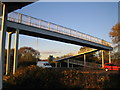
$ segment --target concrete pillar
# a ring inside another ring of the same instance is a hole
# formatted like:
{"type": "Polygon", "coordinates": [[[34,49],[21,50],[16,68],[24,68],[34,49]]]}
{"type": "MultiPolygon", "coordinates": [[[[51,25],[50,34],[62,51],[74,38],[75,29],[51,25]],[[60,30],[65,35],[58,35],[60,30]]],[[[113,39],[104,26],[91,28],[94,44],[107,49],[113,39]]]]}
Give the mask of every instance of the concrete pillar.
{"type": "Polygon", "coordinates": [[[84,53],[84,66],[86,66],[86,55],[84,53]]]}
{"type": "Polygon", "coordinates": [[[67,61],[67,68],[69,68],[69,58],[67,61]]]}
{"type": "Polygon", "coordinates": [[[0,0],[0,16],[2,16],[2,4],[0,0]]]}
{"type": "Polygon", "coordinates": [[[57,68],[57,63],[55,63],[55,68],[57,68]]]}
{"type": "Polygon", "coordinates": [[[5,4],[0,3],[1,6],[2,4],[3,9],[2,7],[2,12],[0,11],[2,14],[2,18],[1,27],[1,31],[0,44],[0,90],[2,90],[3,82],[3,71],[4,63],[5,57],[4,59],[5,55],[4,56],[5,48],[6,36],[7,22],[6,24],[7,20],[7,8],[5,4]]]}
{"type": "Polygon", "coordinates": [[[60,69],[61,67],[61,62],[60,64],[60,69]]]}
{"type": "Polygon", "coordinates": [[[10,71],[10,54],[11,46],[11,42],[12,32],[8,32],[8,44],[7,53],[6,66],[6,75],[9,75],[10,71]]]}
{"type": "Polygon", "coordinates": [[[74,67],[73,63],[72,65],[72,69],[74,67]]]}
{"type": "Polygon", "coordinates": [[[104,50],[101,50],[102,56],[102,69],[104,66],[104,50]]]}
{"type": "Polygon", "coordinates": [[[109,63],[111,63],[111,52],[109,50],[109,63]]]}
{"type": "Polygon", "coordinates": [[[15,43],[14,46],[15,44],[14,49],[14,56],[13,69],[13,73],[14,75],[17,69],[18,59],[18,48],[19,36],[19,30],[17,28],[16,33],[15,39],[15,43]]]}

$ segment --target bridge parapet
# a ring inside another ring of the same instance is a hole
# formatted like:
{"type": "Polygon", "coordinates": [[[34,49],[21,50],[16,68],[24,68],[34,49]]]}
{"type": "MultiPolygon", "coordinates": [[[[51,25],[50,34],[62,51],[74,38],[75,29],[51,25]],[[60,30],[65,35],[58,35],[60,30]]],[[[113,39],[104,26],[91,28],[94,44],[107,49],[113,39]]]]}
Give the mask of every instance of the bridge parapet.
{"type": "Polygon", "coordinates": [[[33,17],[22,14],[15,12],[11,12],[13,13],[9,13],[8,18],[9,21],[13,21],[14,22],[23,24],[35,27],[40,28],[47,30],[48,30],[59,33],[66,35],[72,36],[78,38],[92,42],[107,46],[111,47],[112,44],[109,42],[105,41],[105,40],[94,37],[80,32],[72,29],[68,28],[58,25],[57,25],[53,23],[42,20],[35,18],[33,18],[33,17]]]}

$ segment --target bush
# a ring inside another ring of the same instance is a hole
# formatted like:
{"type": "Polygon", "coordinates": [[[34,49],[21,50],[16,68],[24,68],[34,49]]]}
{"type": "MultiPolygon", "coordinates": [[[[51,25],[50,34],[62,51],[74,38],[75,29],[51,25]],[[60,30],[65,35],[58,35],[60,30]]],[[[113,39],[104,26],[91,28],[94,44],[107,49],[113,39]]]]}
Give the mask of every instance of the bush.
{"type": "Polygon", "coordinates": [[[58,72],[54,70],[54,74],[53,71],[49,69],[45,69],[37,67],[37,66],[32,65],[27,67],[22,67],[18,69],[18,70],[15,74],[10,76],[6,81],[5,79],[5,83],[4,88],[14,88],[12,87],[17,88],[51,88],[55,87],[53,88],[58,88],[63,86],[59,79],[60,79],[60,75],[59,72],[58,72]]]}
{"type": "Polygon", "coordinates": [[[40,68],[34,65],[33,65],[26,67],[22,67],[18,69],[16,73],[14,75],[6,76],[4,78],[4,89],[11,88],[12,90],[13,86],[15,88],[34,88],[32,89],[39,88],[58,88],[76,88],[74,89],[78,88],[80,89],[87,88],[119,88],[120,84],[119,85],[120,79],[120,73],[118,74],[119,73],[103,72],[98,71],[96,72],[89,71],[83,72],[80,71],[82,70],[70,69],[64,69],[56,68],[48,69],[40,68]]]}

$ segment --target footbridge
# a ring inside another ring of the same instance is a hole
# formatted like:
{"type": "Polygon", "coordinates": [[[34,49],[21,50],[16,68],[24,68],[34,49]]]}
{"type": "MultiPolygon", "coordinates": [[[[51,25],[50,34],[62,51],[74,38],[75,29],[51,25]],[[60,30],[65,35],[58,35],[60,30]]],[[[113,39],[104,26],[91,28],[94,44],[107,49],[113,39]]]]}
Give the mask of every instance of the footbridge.
{"type": "Polygon", "coordinates": [[[101,68],[102,65],[97,65],[99,64],[87,62],[86,58],[86,54],[92,53],[98,51],[98,49],[92,49],[90,50],[89,50],[85,52],[75,54],[71,56],[66,57],[56,60],[54,60],[55,66],[55,67],[59,66],[57,65],[59,62],[60,66],[58,67],[61,67],[62,62],[66,62],[67,64],[67,68],[71,67],[70,66],[69,64],[72,64],[72,69],[73,67],[73,65],[77,65],[89,68],[94,68],[98,69],[101,68]],[[77,60],[75,60],[75,56],[76,57],[83,55],[83,61],[77,60]]]}
{"type": "MultiPolygon", "coordinates": [[[[33,2],[28,3],[26,2],[19,3],[18,1],[16,2],[0,2],[0,18],[2,15],[2,18],[0,20],[1,35],[0,42],[0,89],[2,89],[2,84],[3,70],[4,54],[5,48],[6,32],[8,32],[8,41],[7,52],[6,69],[6,75],[8,75],[10,70],[10,56],[11,38],[13,33],[15,33],[14,56],[13,73],[13,74],[15,73],[17,68],[18,52],[19,34],[22,34],[31,36],[44,38],[58,41],[62,42],[69,43],[77,45],[90,47],[93,48],[100,50],[112,50],[111,43],[108,42],[102,39],[88,35],[78,31],[62,26],[49,22],[39,19],[29,16],[15,12],[11,12],[17,9],[21,8],[33,2]]],[[[1,0],[4,1],[8,1],[6,0],[1,0]]],[[[38,0],[34,0],[32,1],[36,1],[38,0]]],[[[12,0],[8,0],[10,1],[12,0]]]]}
{"type": "Polygon", "coordinates": [[[31,36],[44,38],[58,41],[69,43],[77,45],[80,45],[89,47],[98,49],[107,50],[112,50],[111,43],[99,38],[91,36],[75,30],[62,26],[49,22],[35,18],[33,18],[33,17],[22,14],[15,12],[13,12],[8,14],[7,29],[8,32],[12,32],[13,31],[14,33],[14,30],[19,29],[19,34],[22,34],[31,36]]]}

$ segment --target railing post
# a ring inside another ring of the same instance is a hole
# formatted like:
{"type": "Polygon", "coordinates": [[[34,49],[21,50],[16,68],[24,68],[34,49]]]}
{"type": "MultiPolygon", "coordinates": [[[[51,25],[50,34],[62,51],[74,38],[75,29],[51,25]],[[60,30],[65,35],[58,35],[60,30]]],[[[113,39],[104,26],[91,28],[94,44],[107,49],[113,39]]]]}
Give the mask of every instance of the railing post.
{"type": "Polygon", "coordinates": [[[104,45],[104,40],[102,40],[102,45],[104,45]]]}
{"type": "Polygon", "coordinates": [[[56,30],[58,33],[58,25],[56,25],[56,30]]]}
{"type": "Polygon", "coordinates": [[[28,22],[31,27],[31,17],[29,15],[29,22],[28,22]]]}
{"type": "Polygon", "coordinates": [[[50,23],[48,23],[48,30],[50,30],[50,23]]]}
{"type": "Polygon", "coordinates": [[[39,28],[41,28],[41,20],[39,20],[39,28]]]}
{"type": "Polygon", "coordinates": [[[19,23],[22,23],[22,14],[19,13],[19,23]]]}

